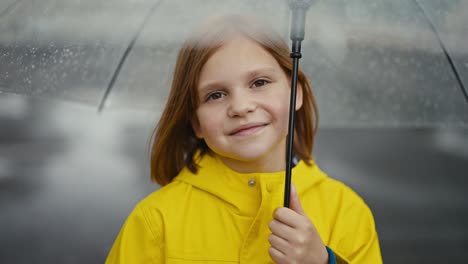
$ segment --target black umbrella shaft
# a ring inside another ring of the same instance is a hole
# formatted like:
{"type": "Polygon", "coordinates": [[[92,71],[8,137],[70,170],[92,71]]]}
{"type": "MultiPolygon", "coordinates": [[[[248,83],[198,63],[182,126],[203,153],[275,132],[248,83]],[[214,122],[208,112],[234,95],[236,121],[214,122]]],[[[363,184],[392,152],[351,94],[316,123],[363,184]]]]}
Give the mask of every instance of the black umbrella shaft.
{"type": "Polygon", "coordinates": [[[294,136],[294,125],[295,121],[297,85],[299,64],[299,60],[301,56],[300,49],[300,41],[293,41],[293,46],[291,56],[293,60],[293,65],[291,83],[290,106],[289,113],[289,117],[288,132],[286,152],[286,167],[285,182],[284,203],[284,207],[289,207],[290,201],[290,187],[291,183],[292,163],[293,156],[294,136]]]}
{"type": "Polygon", "coordinates": [[[305,26],[306,12],[310,5],[310,0],[288,0],[291,11],[291,28],[290,37],[292,41],[291,52],[290,56],[293,60],[293,64],[291,80],[290,106],[289,113],[289,120],[286,153],[285,187],[284,198],[284,207],[289,207],[290,203],[290,191],[291,181],[292,165],[294,141],[294,121],[295,121],[297,85],[299,66],[299,59],[302,57],[301,52],[301,42],[304,38],[305,32],[305,26]]]}

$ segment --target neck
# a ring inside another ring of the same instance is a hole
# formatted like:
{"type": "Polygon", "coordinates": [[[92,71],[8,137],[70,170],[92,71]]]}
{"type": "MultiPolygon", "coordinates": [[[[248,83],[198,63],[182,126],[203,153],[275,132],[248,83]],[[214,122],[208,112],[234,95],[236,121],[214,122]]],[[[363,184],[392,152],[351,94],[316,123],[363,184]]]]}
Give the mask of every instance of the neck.
{"type": "Polygon", "coordinates": [[[279,157],[273,156],[262,157],[254,160],[241,160],[220,156],[219,157],[223,163],[231,169],[237,172],[242,173],[248,173],[271,172],[275,172],[284,171],[286,166],[285,156],[284,154],[279,157]]]}

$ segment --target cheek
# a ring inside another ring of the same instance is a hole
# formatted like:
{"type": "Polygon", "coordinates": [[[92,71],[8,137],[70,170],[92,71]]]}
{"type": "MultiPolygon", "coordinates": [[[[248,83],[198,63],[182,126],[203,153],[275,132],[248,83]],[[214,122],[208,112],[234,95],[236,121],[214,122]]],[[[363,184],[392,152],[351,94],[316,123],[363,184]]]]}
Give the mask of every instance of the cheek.
{"type": "Polygon", "coordinates": [[[281,126],[287,130],[288,125],[289,121],[289,109],[288,105],[290,104],[284,104],[281,108],[279,112],[278,113],[280,123],[281,121],[281,126]]]}
{"type": "Polygon", "coordinates": [[[286,120],[286,124],[289,117],[289,111],[290,95],[289,90],[281,90],[283,91],[277,93],[273,96],[271,98],[267,99],[268,102],[267,107],[271,110],[269,111],[273,112],[277,119],[284,121],[285,118],[286,120]]]}
{"type": "Polygon", "coordinates": [[[277,107],[275,107],[275,113],[277,124],[278,125],[277,129],[285,134],[287,134],[288,127],[289,123],[289,97],[287,96],[281,99],[283,101],[277,103],[277,107]]]}
{"type": "Polygon", "coordinates": [[[203,109],[197,113],[201,131],[204,133],[209,133],[215,131],[220,128],[222,119],[221,120],[219,112],[215,111],[208,111],[203,109]]]}

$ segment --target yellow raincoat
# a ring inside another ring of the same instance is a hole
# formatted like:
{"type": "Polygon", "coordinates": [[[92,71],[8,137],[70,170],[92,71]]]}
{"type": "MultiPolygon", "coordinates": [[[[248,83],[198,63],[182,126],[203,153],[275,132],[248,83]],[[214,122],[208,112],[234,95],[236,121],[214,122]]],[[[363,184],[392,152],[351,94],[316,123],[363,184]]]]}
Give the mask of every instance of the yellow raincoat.
{"type": "MultiPolygon", "coordinates": [[[[269,245],[268,238],[270,232],[268,225],[272,218],[273,211],[283,205],[284,181],[284,172],[240,174],[226,167],[219,158],[206,154],[199,163],[200,168],[197,174],[193,174],[187,169],[183,169],[171,183],[150,195],[139,203],[128,217],[109,254],[106,263],[126,263],[130,264],[145,263],[224,263],[273,263],[268,252],[269,245]]],[[[328,177],[315,165],[309,166],[301,161],[293,168],[292,180],[295,184],[304,210],[317,229],[324,243],[332,249],[338,257],[349,263],[382,263],[378,240],[372,213],[362,199],[348,187],[341,183],[328,177]]]]}

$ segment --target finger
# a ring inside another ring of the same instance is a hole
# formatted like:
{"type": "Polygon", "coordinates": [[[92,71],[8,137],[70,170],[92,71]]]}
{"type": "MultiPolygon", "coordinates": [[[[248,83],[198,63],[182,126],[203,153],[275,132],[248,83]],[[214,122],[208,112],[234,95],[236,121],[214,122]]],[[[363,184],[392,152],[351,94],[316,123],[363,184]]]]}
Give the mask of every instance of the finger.
{"type": "Polygon", "coordinates": [[[270,234],[268,238],[268,240],[271,246],[279,251],[285,255],[286,255],[286,251],[287,253],[289,248],[290,247],[288,241],[274,234],[270,234]]]}
{"type": "Polygon", "coordinates": [[[286,255],[285,255],[281,252],[273,247],[270,247],[269,249],[269,253],[271,257],[274,261],[276,263],[281,264],[286,263],[287,259],[286,255]]]}
{"type": "Polygon", "coordinates": [[[300,202],[299,196],[297,192],[297,190],[294,183],[291,183],[290,202],[290,209],[291,209],[299,214],[304,216],[306,215],[304,211],[300,202]]]}
{"type": "Polygon", "coordinates": [[[269,223],[269,228],[272,233],[288,241],[291,238],[289,237],[293,237],[296,232],[297,231],[293,228],[278,221],[274,219],[269,223]]]}
{"type": "Polygon", "coordinates": [[[300,227],[303,223],[305,221],[304,216],[301,215],[289,208],[283,207],[276,209],[273,214],[273,218],[278,221],[291,227],[294,228],[300,227]]]}

